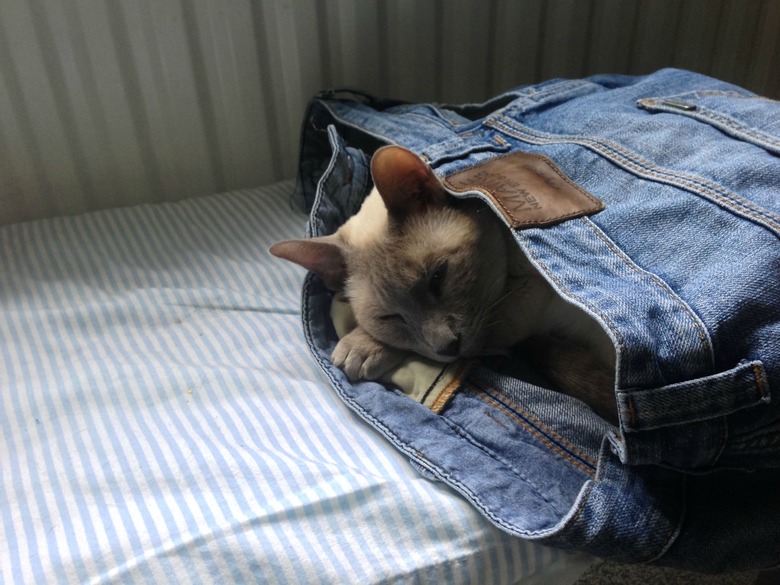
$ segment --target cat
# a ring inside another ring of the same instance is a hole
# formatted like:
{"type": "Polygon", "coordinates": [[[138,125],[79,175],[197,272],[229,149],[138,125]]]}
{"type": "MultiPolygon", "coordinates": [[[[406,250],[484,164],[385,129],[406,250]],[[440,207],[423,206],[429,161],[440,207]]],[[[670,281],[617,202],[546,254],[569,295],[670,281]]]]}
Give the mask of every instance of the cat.
{"type": "Polygon", "coordinates": [[[512,237],[511,232],[483,201],[451,197],[429,166],[414,153],[399,146],[385,146],[376,151],[370,163],[374,186],[358,212],[330,236],[274,243],[270,250],[273,255],[296,263],[319,275],[330,289],[344,294],[351,306],[357,326],[339,340],[331,356],[334,364],[342,369],[351,380],[376,379],[399,364],[412,352],[445,364],[459,359],[501,353],[521,342],[542,371],[560,391],[582,399],[604,417],[616,422],[617,416],[614,394],[615,354],[611,340],[597,322],[558,295],[525,256],[512,237]]]}

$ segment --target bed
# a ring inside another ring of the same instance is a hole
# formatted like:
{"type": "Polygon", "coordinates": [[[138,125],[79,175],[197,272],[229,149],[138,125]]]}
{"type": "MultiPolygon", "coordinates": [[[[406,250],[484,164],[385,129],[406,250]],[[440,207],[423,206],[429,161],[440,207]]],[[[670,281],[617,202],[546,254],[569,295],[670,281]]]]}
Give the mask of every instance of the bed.
{"type": "Polygon", "coordinates": [[[5,583],[555,583],[573,583],[592,560],[506,536],[451,490],[424,477],[340,401],[317,366],[303,340],[299,306],[303,270],[271,257],[266,250],[273,241],[302,235],[307,218],[290,205],[293,182],[172,203],[142,205],[0,227],[0,570],[5,583]]]}

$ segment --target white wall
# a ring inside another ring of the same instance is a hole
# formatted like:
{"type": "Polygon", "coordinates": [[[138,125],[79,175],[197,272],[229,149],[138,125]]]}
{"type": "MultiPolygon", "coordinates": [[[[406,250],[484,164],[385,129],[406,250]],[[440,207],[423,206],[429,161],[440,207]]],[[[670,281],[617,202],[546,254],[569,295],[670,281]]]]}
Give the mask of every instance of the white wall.
{"type": "Polygon", "coordinates": [[[450,102],[478,101],[509,87],[553,77],[576,77],[599,72],[645,73],[666,66],[686,67],[732,81],[769,96],[780,98],[780,0],[278,0],[0,0],[0,224],[37,217],[129,204],[176,199],[273,182],[295,174],[300,121],[308,98],[320,89],[338,85],[357,87],[389,97],[450,102]]]}

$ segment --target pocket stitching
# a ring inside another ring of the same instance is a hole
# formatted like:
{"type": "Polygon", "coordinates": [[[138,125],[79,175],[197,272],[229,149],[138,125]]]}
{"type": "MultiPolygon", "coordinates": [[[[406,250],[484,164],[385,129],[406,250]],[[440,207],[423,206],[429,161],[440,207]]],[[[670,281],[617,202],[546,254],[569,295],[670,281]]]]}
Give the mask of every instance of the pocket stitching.
{"type": "MultiPolygon", "coordinates": [[[[664,106],[663,102],[665,98],[647,98],[638,100],[639,106],[658,112],[670,112],[688,118],[698,120],[705,124],[712,123],[712,127],[717,129],[719,124],[731,129],[736,133],[751,138],[757,142],[767,144],[772,148],[780,148],[780,139],[770,134],[765,133],[733,117],[708,107],[694,103],[690,104],[696,107],[695,111],[681,112],[671,107],[664,106]]],[[[740,96],[744,98],[753,96],[740,96]]]]}
{"type": "Polygon", "coordinates": [[[712,363],[714,363],[714,351],[710,337],[704,325],[696,314],[688,304],[680,298],[668,284],[655,274],[643,269],[634,263],[629,256],[614,243],[589,220],[585,223],[608,247],[612,252],[634,272],[643,277],[648,277],[650,281],[662,290],[666,297],[671,298],[677,305],[681,306],[692,322],[696,330],[702,344],[708,351],[712,363]]]}
{"type": "Polygon", "coordinates": [[[754,220],[780,236],[780,216],[767,210],[755,208],[751,202],[724,188],[705,179],[684,173],[658,167],[614,143],[606,140],[574,136],[544,134],[519,125],[513,119],[491,120],[487,123],[498,130],[525,142],[538,145],[555,144],[576,144],[592,150],[614,163],[647,179],[668,184],[699,194],[731,211],[754,220]]]}
{"type": "Polygon", "coordinates": [[[501,400],[495,396],[499,393],[494,389],[471,382],[481,393],[479,398],[503,412],[528,432],[539,439],[555,452],[576,467],[589,475],[594,477],[597,462],[563,437],[518,405],[512,402],[512,408],[501,403],[508,400],[502,396],[501,400]],[[530,427],[518,419],[522,416],[528,418],[532,424],[543,429],[543,433],[530,427]],[[568,454],[566,450],[573,452],[574,456],[568,454]],[[582,460],[577,462],[575,456],[582,460]],[[558,442],[565,446],[557,446],[558,442]],[[590,469],[582,463],[590,465],[590,469]],[[519,412],[512,412],[513,408],[519,412]]]}

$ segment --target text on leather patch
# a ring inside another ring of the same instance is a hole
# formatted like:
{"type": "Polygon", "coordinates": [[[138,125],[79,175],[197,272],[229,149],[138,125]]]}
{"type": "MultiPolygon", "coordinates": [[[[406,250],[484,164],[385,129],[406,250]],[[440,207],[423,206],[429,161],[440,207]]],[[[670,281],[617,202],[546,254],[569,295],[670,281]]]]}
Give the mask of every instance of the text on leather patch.
{"type": "Polygon", "coordinates": [[[445,186],[455,192],[479,190],[491,198],[513,228],[541,227],[602,211],[605,206],[603,202],[581,188],[567,177],[551,160],[541,155],[519,152],[499,156],[447,176],[444,180],[445,186]]]}

